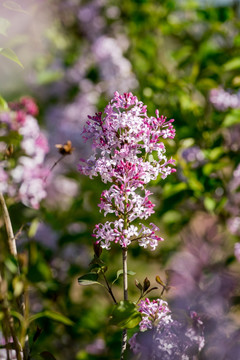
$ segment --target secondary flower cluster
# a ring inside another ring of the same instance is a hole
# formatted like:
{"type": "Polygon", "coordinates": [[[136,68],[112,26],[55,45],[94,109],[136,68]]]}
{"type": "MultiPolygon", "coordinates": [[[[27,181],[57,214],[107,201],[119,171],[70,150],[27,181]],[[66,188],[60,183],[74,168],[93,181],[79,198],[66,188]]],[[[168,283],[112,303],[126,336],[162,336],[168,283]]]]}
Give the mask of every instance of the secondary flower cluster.
{"type": "Polygon", "coordinates": [[[210,101],[216,109],[220,111],[224,111],[230,108],[234,109],[239,108],[240,108],[240,92],[233,94],[221,88],[216,88],[211,90],[209,98],[210,101]]]}
{"type": "Polygon", "coordinates": [[[137,357],[137,359],[142,359],[153,358],[157,360],[189,360],[194,358],[204,346],[204,340],[202,328],[202,322],[195,312],[191,312],[189,321],[187,322],[175,320],[172,317],[167,302],[160,299],[154,300],[152,302],[147,298],[139,303],[139,311],[143,316],[140,324],[140,332],[134,334],[132,338],[129,340],[130,348],[137,357]]]}
{"type": "Polygon", "coordinates": [[[44,167],[43,163],[45,156],[49,149],[47,140],[45,136],[40,130],[38,123],[34,116],[37,114],[38,110],[36,105],[32,99],[28,98],[23,98],[18,102],[9,104],[9,110],[0,112],[0,147],[1,151],[0,164],[0,191],[33,208],[38,208],[40,201],[46,196],[45,185],[45,179],[48,173],[48,169],[44,167]]]}
{"type": "Polygon", "coordinates": [[[149,198],[152,193],[144,188],[146,184],[160,175],[163,179],[176,170],[171,167],[174,163],[174,159],[167,159],[165,147],[161,139],[174,138],[175,132],[172,123],[173,119],[166,121],[166,117],[162,116],[156,110],[156,117],[148,117],[147,112],[147,107],[131,93],[120,94],[115,92],[114,97],[105,108],[105,115],[96,112],[95,116],[90,116],[83,131],[84,141],[91,140],[93,147],[93,153],[88,160],[80,159],[79,171],[91,178],[99,175],[104,183],[113,183],[109,190],[104,190],[101,196],[100,210],[104,211],[104,215],[114,213],[119,220],[96,225],[94,235],[103,248],[110,249],[111,242],[119,243],[123,247],[128,246],[132,241],[137,240],[140,246],[146,247],[148,245],[154,250],[161,238],[154,233],[159,230],[153,223],[151,230],[140,223],[140,229],[136,226],[129,224],[136,219],[147,219],[154,211],[154,205],[149,198]]]}

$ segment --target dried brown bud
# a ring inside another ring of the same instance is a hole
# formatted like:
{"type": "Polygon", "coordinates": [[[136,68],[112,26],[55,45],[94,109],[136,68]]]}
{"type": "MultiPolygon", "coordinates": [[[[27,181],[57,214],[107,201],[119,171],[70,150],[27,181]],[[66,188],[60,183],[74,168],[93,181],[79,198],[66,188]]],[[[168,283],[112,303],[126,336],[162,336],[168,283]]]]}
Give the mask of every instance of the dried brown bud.
{"type": "Polygon", "coordinates": [[[102,252],[102,248],[99,243],[94,242],[93,244],[94,252],[95,256],[98,258],[99,258],[102,252]]]}
{"type": "Polygon", "coordinates": [[[14,150],[13,145],[10,144],[6,149],[5,151],[5,155],[8,157],[10,157],[13,153],[14,150]]]}
{"type": "Polygon", "coordinates": [[[148,278],[147,277],[144,279],[143,286],[143,290],[144,292],[147,291],[150,286],[150,282],[148,278]]]}

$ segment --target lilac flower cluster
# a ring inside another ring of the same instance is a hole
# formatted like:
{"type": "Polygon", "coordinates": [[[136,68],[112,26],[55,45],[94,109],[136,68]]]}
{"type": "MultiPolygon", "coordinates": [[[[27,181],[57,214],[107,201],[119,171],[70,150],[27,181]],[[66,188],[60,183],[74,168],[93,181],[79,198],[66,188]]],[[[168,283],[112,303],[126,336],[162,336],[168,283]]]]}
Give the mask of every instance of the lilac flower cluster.
{"type": "Polygon", "coordinates": [[[114,213],[119,220],[96,225],[94,235],[102,247],[109,250],[111,242],[119,243],[122,247],[126,247],[133,241],[137,240],[140,246],[146,247],[149,245],[153,251],[158,242],[164,240],[155,233],[159,230],[154,224],[151,229],[140,223],[140,229],[136,226],[129,224],[136,219],[147,219],[154,211],[154,205],[149,198],[151,192],[146,190],[145,186],[148,182],[157,178],[159,173],[163,179],[176,170],[171,167],[174,163],[173,159],[168,160],[165,154],[166,150],[161,139],[174,138],[175,132],[172,123],[173,119],[166,121],[166,117],[162,116],[156,110],[156,117],[147,117],[147,107],[131,93],[120,94],[115,92],[114,97],[105,109],[105,116],[100,113],[90,116],[83,131],[84,140],[92,140],[93,153],[88,160],[80,159],[79,172],[91,177],[99,175],[104,183],[113,183],[109,190],[104,190],[101,196],[100,210],[104,211],[104,215],[114,213]]]}
{"type": "Polygon", "coordinates": [[[204,345],[204,339],[202,327],[203,323],[195,312],[191,312],[189,322],[174,320],[171,315],[167,302],[160,299],[154,300],[152,302],[147,298],[139,303],[139,310],[143,315],[142,321],[140,323],[140,332],[134,334],[129,341],[130,347],[132,351],[137,357],[137,359],[142,359],[153,358],[157,360],[190,360],[200,352],[204,345]]]}
{"type": "Polygon", "coordinates": [[[0,160],[0,191],[30,207],[38,208],[41,200],[46,197],[46,184],[45,179],[48,174],[48,169],[43,164],[45,156],[49,149],[47,140],[45,136],[40,130],[37,120],[34,116],[37,114],[37,107],[33,100],[29,98],[23,98],[18,102],[9,104],[9,110],[0,112],[0,147],[2,154],[0,160]],[[11,145],[13,140],[14,146],[11,145]]]}
{"type": "MultiPolygon", "coordinates": [[[[239,208],[240,200],[240,193],[239,189],[240,185],[240,163],[233,172],[233,175],[231,180],[228,185],[228,193],[229,191],[228,201],[226,205],[226,209],[228,210],[230,216],[227,221],[227,225],[228,229],[233,235],[238,236],[240,235],[240,212],[239,208]]],[[[239,261],[240,257],[238,254],[237,256],[238,252],[235,247],[235,253],[237,260],[238,258],[239,261]]]]}
{"type": "Polygon", "coordinates": [[[221,88],[215,88],[217,89],[212,89],[210,92],[209,99],[210,101],[217,110],[221,111],[225,111],[228,109],[233,109],[240,108],[240,92],[236,93],[238,94],[233,94],[221,88]]]}
{"type": "Polygon", "coordinates": [[[236,242],[238,243],[235,243],[234,250],[235,255],[236,259],[240,262],[240,242],[236,242]]]}
{"type": "Polygon", "coordinates": [[[142,314],[142,319],[140,323],[139,322],[140,331],[144,331],[148,329],[151,329],[159,324],[159,322],[167,324],[172,321],[170,313],[170,310],[167,302],[160,299],[154,300],[152,302],[147,298],[146,298],[140,302],[138,311],[142,314]]]}

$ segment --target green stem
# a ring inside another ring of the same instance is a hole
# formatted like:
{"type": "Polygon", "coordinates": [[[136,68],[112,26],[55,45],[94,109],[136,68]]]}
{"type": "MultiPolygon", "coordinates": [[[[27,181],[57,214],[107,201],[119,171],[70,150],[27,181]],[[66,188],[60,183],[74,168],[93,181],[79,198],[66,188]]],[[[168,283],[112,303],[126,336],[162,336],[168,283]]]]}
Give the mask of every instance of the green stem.
{"type": "MultiPolygon", "coordinates": [[[[128,286],[127,267],[127,247],[122,249],[123,272],[123,292],[124,300],[127,301],[128,299],[128,286]]],[[[119,359],[124,360],[124,354],[126,350],[127,344],[127,329],[123,329],[122,338],[121,358],[119,359]]],[[[128,229],[128,225],[127,206],[127,194],[125,197],[125,202],[124,221],[124,230],[126,230],[128,229]]]]}
{"type": "MultiPolygon", "coordinates": [[[[20,274],[20,269],[18,261],[18,255],[17,251],[16,240],[14,235],[11,221],[10,217],[4,197],[2,193],[0,193],[0,202],[2,209],[3,217],[5,225],[7,236],[7,240],[8,244],[9,252],[16,260],[17,266],[17,272],[19,276],[20,274]]],[[[19,310],[19,311],[24,318],[27,324],[26,314],[25,313],[25,309],[24,294],[22,293],[18,299],[17,297],[17,303],[19,310]]],[[[29,358],[29,344],[27,336],[26,335],[25,343],[23,347],[24,359],[24,360],[28,360],[29,358]]]]}

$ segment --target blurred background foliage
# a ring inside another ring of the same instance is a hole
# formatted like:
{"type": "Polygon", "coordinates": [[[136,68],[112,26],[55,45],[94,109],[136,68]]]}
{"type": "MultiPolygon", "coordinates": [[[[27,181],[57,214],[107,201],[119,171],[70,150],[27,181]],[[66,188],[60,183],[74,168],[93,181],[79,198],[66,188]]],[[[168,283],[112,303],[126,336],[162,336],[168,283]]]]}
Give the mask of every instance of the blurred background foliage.
{"type": "MultiPolygon", "coordinates": [[[[234,244],[240,236],[239,183],[240,174],[236,170],[240,160],[240,105],[220,111],[210,101],[210,91],[221,87],[231,94],[237,94],[240,86],[240,26],[240,1],[142,0],[97,0],[87,1],[73,0],[40,2],[35,0],[0,1],[0,47],[14,51],[10,56],[1,56],[0,69],[1,78],[0,93],[5,100],[12,101],[24,95],[35,97],[39,107],[39,121],[47,135],[51,149],[47,162],[50,168],[59,156],[54,145],[71,140],[75,150],[55,167],[49,180],[47,199],[42,202],[40,210],[35,210],[8,202],[15,233],[21,229],[17,243],[23,264],[24,282],[28,289],[31,314],[45,313],[31,324],[31,334],[40,334],[33,347],[34,353],[49,351],[58,359],[90,360],[95,359],[119,359],[121,330],[107,324],[112,305],[110,296],[99,286],[79,287],[77,278],[87,272],[93,256],[91,232],[95,224],[104,220],[97,207],[101,192],[106,186],[96,179],[91,181],[76,172],[78,159],[90,153],[90,145],[83,142],[80,134],[88,114],[103,110],[115,91],[124,92],[131,91],[148,106],[149,116],[157,109],[169,118],[175,118],[176,138],[167,144],[167,152],[177,160],[177,173],[164,180],[152,182],[150,187],[157,210],[150,220],[158,225],[165,240],[154,253],[134,246],[130,249],[129,268],[137,274],[129,277],[131,299],[136,301],[139,294],[134,284],[135,278],[142,282],[146,275],[156,287],[155,276],[159,275],[166,281],[165,269],[171,273],[172,288],[165,297],[177,309],[196,309],[203,317],[207,334],[206,347],[200,359],[233,359],[239,349],[240,300],[239,277],[239,264],[234,256],[234,244]],[[55,311],[65,316],[57,319],[45,311],[55,311]],[[18,66],[19,60],[24,68],[18,66]]],[[[103,251],[102,258],[108,267],[106,275],[111,283],[122,265],[119,249],[113,248],[111,252],[103,251]]],[[[1,255],[13,284],[16,276],[12,260],[1,255]]],[[[121,299],[121,278],[112,286],[117,300],[121,299]]],[[[159,296],[162,290],[160,286],[150,295],[159,296]]],[[[3,227],[0,234],[5,237],[3,227]]]]}

